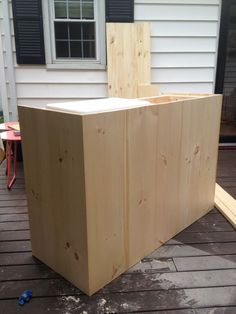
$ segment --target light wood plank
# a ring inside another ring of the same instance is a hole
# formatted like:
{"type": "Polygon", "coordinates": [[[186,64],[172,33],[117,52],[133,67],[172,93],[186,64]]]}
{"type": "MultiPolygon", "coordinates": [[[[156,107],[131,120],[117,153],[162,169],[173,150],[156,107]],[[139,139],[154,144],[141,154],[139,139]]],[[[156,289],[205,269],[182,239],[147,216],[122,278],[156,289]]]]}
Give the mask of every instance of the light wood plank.
{"type": "Polygon", "coordinates": [[[218,209],[234,227],[235,229],[236,227],[236,200],[229,194],[218,184],[216,182],[215,191],[215,205],[218,209]]]}
{"type": "Polygon", "coordinates": [[[104,285],[104,281],[109,282],[125,270],[128,266],[126,260],[126,241],[127,235],[125,229],[126,224],[125,217],[125,199],[126,195],[125,178],[125,164],[126,160],[125,151],[125,137],[126,133],[125,122],[126,111],[119,111],[96,115],[90,115],[84,116],[83,123],[85,172],[87,219],[89,255],[89,267],[90,287],[91,291],[95,291],[104,285]]]}
{"type": "Polygon", "coordinates": [[[150,38],[149,23],[107,23],[107,54],[108,66],[107,70],[108,74],[108,96],[113,97],[138,98],[138,85],[150,84],[150,38]]]}
{"type": "Polygon", "coordinates": [[[85,188],[83,156],[83,141],[82,120],[81,116],[30,108],[20,107],[19,113],[22,124],[21,125],[24,158],[25,174],[26,181],[33,254],[35,256],[64,276],[76,285],[79,285],[85,291],[89,292],[88,281],[87,227],[86,219],[85,188]]]}

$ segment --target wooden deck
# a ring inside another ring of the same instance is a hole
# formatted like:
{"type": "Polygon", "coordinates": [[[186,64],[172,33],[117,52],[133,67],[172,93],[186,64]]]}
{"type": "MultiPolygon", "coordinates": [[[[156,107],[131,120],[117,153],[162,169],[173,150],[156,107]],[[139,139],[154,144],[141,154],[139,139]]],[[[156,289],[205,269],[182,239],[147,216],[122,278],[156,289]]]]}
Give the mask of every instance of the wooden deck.
{"type": "MultiPolygon", "coordinates": [[[[109,313],[191,313],[236,313],[236,233],[232,227],[218,211],[214,209],[207,215],[186,229],[134,267],[108,285],[98,293],[89,298],[83,294],[60,276],[31,256],[31,249],[27,210],[27,204],[24,189],[24,182],[22,165],[20,165],[17,181],[10,192],[4,187],[6,182],[3,164],[0,169],[0,314],[29,313],[80,313],[84,314],[109,313]],[[25,289],[29,289],[33,294],[33,299],[23,307],[18,306],[17,298],[25,289]]],[[[228,192],[236,197],[236,151],[221,151],[219,156],[218,181],[228,192]]]]}

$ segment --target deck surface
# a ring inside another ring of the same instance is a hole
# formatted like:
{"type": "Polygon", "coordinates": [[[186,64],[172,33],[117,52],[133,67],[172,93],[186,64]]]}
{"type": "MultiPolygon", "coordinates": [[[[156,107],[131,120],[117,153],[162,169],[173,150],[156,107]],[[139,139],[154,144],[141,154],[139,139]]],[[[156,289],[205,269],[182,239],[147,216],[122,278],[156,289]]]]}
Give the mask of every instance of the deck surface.
{"type": "MultiPolygon", "coordinates": [[[[6,188],[6,181],[4,171],[4,164],[0,169],[0,314],[29,313],[80,313],[84,314],[109,313],[174,313],[178,314],[195,313],[236,313],[236,232],[221,214],[215,209],[192,225],[103,289],[90,298],[86,296],[56,273],[32,257],[27,210],[27,203],[24,188],[24,181],[22,168],[20,164],[17,180],[10,193],[6,188]],[[25,289],[29,289],[33,294],[32,300],[23,307],[18,305],[17,298],[25,289]]],[[[219,155],[218,175],[217,182],[223,186],[230,194],[236,197],[236,151],[221,151],[219,155]]]]}

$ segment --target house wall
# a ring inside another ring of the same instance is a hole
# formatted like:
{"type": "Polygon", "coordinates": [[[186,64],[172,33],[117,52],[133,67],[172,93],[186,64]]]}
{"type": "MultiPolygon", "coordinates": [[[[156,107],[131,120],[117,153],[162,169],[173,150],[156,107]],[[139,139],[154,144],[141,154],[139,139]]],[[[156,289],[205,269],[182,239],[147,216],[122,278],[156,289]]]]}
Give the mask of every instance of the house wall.
{"type": "MultiPolygon", "coordinates": [[[[218,38],[218,32],[220,16],[220,6],[221,0],[135,0],[135,21],[149,21],[151,24],[151,64],[152,82],[158,85],[161,92],[214,92],[215,75],[217,54],[218,38]]],[[[13,54],[17,99],[18,104],[31,105],[45,105],[46,103],[70,100],[93,98],[102,98],[107,96],[107,74],[105,69],[96,70],[56,69],[49,69],[45,66],[20,66],[16,65],[15,49],[13,25],[11,7],[11,0],[5,0],[9,2],[10,16],[10,24],[12,36],[13,54]]],[[[2,38],[4,43],[4,35],[1,27],[2,38]]],[[[0,17],[0,24],[3,18],[0,17]]]]}
{"type": "MultiPolygon", "coordinates": [[[[2,93],[2,87],[5,87],[4,83],[5,81],[5,70],[3,66],[4,61],[3,60],[2,42],[2,38],[1,33],[0,31],[0,109],[2,111],[3,96],[2,93]]],[[[0,0],[0,30],[2,29],[2,1],[0,0]]]]}
{"type": "Polygon", "coordinates": [[[159,85],[161,92],[214,92],[214,88],[216,67],[218,42],[218,32],[220,17],[220,0],[135,0],[135,19],[138,21],[150,21],[151,25],[151,52],[152,74],[152,82],[159,85]]]}

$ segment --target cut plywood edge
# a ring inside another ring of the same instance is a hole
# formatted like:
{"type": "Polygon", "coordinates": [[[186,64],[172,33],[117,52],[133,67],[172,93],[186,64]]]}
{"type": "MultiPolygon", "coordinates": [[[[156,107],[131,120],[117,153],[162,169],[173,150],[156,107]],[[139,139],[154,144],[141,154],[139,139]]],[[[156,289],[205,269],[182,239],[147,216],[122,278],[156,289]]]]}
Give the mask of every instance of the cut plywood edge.
{"type": "Polygon", "coordinates": [[[215,195],[215,205],[217,209],[221,212],[232,225],[236,228],[236,200],[219,185],[216,182],[215,195]]]}

